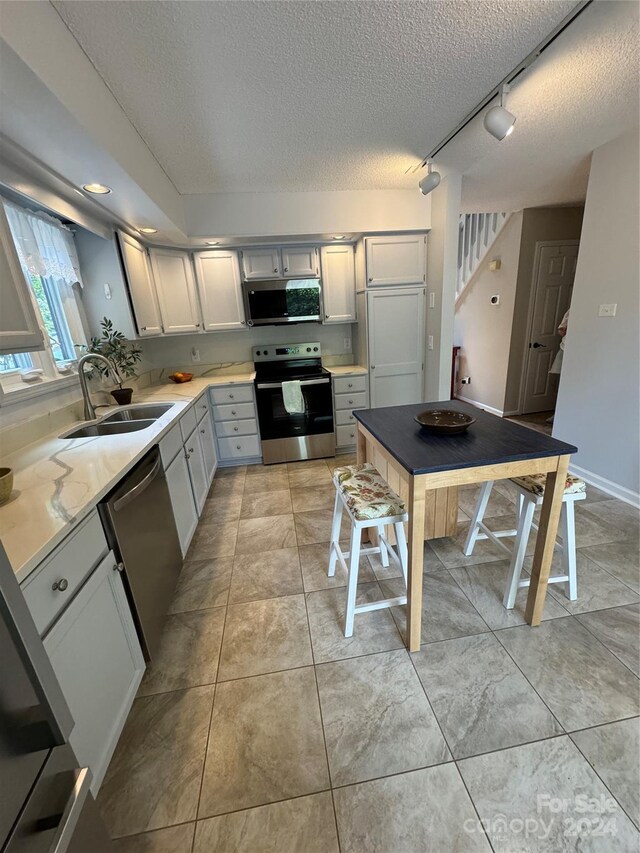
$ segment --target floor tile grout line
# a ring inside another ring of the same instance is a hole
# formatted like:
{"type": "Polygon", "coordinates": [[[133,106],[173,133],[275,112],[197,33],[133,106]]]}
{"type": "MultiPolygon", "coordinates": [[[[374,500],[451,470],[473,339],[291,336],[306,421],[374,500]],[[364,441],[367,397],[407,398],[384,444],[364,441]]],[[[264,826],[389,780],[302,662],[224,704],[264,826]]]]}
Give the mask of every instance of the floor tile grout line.
{"type": "MultiPolygon", "coordinates": [[[[586,613],[584,614],[579,614],[574,617],[579,624],[583,628],[601,645],[605,648],[607,652],[615,657],[631,674],[635,676],[637,680],[640,680],[640,676],[631,669],[624,661],[620,659],[616,653],[611,650],[601,638],[596,635],[588,626],[583,624],[578,617],[578,615],[589,615],[586,613]]],[[[612,610],[617,608],[605,608],[605,610],[612,610]]],[[[601,611],[589,611],[592,612],[603,612],[601,611]]]]}

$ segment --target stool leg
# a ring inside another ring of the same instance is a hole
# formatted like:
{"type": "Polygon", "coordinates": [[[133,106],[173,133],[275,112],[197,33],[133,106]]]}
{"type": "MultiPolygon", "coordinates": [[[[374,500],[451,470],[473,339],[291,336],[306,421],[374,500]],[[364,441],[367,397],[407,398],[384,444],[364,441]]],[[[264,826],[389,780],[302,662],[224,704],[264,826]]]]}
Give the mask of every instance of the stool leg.
{"type": "Polygon", "coordinates": [[[353,633],[354,617],[358,578],[359,563],[361,536],[361,530],[357,528],[354,524],[351,531],[349,573],[348,578],[347,599],[345,615],[345,625],[344,632],[346,638],[351,637],[353,633]]]}
{"type": "Polygon", "coordinates": [[[513,609],[515,601],[529,537],[536,505],[535,501],[526,500],[518,520],[517,532],[509,570],[509,577],[503,600],[503,604],[506,609],[513,609]]]}
{"type": "Polygon", "coordinates": [[[385,526],[381,524],[377,529],[378,530],[380,554],[381,563],[383,567],[389,567],[389,558],[387,550],[382,538],[385,534],[385,526]]]}
{"type": "Polygon", "coordinates": [[[333,577],[335,573],[337,554],[336,548],[339,547],[339,541],[342,516],[342,500],[337,490],[334,507],[334,512],[332,524],[329,563],[328,576],[333,577]]]}
{"type": "Polygon", "coordinates": [[[396,536],[396,540],[404,578],[406,587],[407,583],[408,551],[404,525],[404,523],[400,522],[394,524],[396,536]]]}
{"type": "Polygon", "coordinates": [[[487,481],[481,487],[465,545],[463,550],[465,555],[467,556],[472,555],[479,532],[479,524],[483,519],[491,492],[493,485],[493,481],[487,481]]]}
{"type": "Polygon", "coordinates": [[[562,550],[564,573],[569,577],[569,581],[565,585],[565,594],[569,600],[574,601],[577,599],[576,545],[575,538],[575,525],[574,500],[567,500],[563,502],[561,516],[561,529],[563,541],[562,550]]]}

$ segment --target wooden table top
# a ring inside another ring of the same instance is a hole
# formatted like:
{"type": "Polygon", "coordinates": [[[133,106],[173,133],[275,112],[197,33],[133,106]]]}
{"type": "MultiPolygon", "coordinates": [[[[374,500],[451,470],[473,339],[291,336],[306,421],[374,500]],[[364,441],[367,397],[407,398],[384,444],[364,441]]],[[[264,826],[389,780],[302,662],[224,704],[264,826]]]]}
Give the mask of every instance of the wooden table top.
{"type": "Polygon", "coordinates": [[[576,447],[531,429],[504,419],[457,400],[446,401],[353,411],[353,415],[407,471],[414,475],[431,473],[538,458],[571,454],[577,451],[576,447]],[[421,428],[413,419],[419,413],[434,409],[448,409],[468,413],[477,420],[465,432],[455,435],[439,435],[421,428]]]}

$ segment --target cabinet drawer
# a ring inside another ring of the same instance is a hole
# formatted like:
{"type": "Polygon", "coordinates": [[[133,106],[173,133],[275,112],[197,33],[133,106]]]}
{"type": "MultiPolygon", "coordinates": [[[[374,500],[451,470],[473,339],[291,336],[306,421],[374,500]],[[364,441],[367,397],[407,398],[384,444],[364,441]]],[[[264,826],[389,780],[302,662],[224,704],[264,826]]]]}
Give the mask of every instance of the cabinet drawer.
{"type": "Polygon", "coordinates": [[[260,455],[260,449],[258,437],[254,435],[237,438],[218,438],[218,444],[220,455],[220,459],[225,460],[238,459],[248,457],[255,457],[260,455]]]}
{"type": "Polygon", "coordinates": [[[210,389],[211,398],[212,404],[238,403],[247,402],[253,402],[253,385],[245,385],[243,386],[224,386],[210,389]]]}
{"type": "Polygon", "coordinates": [[[228,420],[244,419],[249,418],[256,418],[254,402],[249,403],[213,405],[213,415],[216,422],[228,420]]]}
{"type": "Polygon", "coordinates": [[[336,429],[336,447],[342,447],[351,446],[356,444],[357,428],[355,424],[351,426],[338,426],[336,429]]]}
{"type": "Polygon", "coordinates": [[[195,409],[195,406],[190,406],[182,416],[179,422],[183,440],[185,442],[197,425],[195,409]]]}
{"type": "Polygon", "coordinates": [[[352,376],[334,377],[333,380],[334,394],[344,393],[366,392],[367,388],[367,375],[354,375],[352,376]]]}
{"type": "Polygon", "coordinates": [[[219,438],[230,437],[237,435],[257,435],[257,424],[256,419],[251,419],[230,421],[217,423],[215,428],[216,434],[219,438]]]}
{"type": "Polygon", "coordinates": [[[335,416],[335,420],[336,426],[346,426],[355,425],[357,422],[353,414],[353,411],[349,409],[341,409],[336,411],[335,416]]]}
{"type": "Polygon", "coordinates": [[[201,397],[200,397],[194,405],[196,416],[198,423],[200,422],[203,417],[207,414],[209,410],[209,406],[208,399],[206,393],[201,397]]]}
{"type": "Polygon", "coordinates": [[[107,542],[97,510],[94,510],[31,575],[22,587],[23,593],[38,630],[42,634],[72,598],[85,579],[108,551],[107,542]]]}
{"type": "Polygon", "coordinates": [[[355,392],[357,393],[343,394],[335,394],[335,411],[343,409],[365,408],[367,405],[367,396],[366,392],[355,392]]]}
{"type": "Polygon", "coordinates": [[[179,424],[175,424],[159,442],[159,448],[164,469],[166,470],[170,463],[181,449],[184,441],[179,424]]]}

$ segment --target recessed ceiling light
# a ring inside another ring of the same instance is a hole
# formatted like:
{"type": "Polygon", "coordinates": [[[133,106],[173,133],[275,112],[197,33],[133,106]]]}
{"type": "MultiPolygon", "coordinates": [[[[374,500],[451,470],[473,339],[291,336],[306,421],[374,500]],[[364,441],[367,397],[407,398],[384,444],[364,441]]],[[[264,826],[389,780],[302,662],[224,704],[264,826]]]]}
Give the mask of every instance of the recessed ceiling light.
{"type": "Polygon", "coordinates": [[[111,193],[112,189],[105,185],[98,183],[90,183],[83,185],[83,189],[88,192],[95,194],[107,194],[111,193]]]}
{"type": "Polygon", "coordinates": [[[157,229],[149,227],[142,227],[138,229],[140,233],[147,234],[153,234],[157,233],[157,229]]]}
{"type": "Polygon", "coordinates": [[[206,245],[212,246],[219,245],[219,241],[206,241],[206,245]]]}

